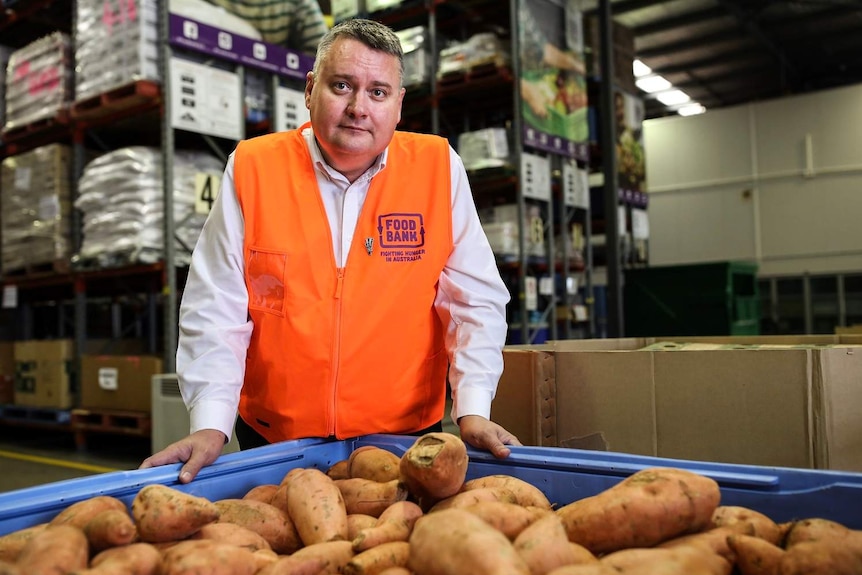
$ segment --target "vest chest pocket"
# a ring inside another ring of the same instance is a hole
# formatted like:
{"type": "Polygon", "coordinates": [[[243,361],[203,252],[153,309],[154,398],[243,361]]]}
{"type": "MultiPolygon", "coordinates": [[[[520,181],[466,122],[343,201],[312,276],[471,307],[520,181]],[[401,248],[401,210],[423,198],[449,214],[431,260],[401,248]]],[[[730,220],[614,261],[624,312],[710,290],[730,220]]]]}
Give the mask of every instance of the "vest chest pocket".
{"type": "Polygon", "coordinates": [[[285,275],[287,256],[286,252],[265,251],[252,248],[249,252],[247,267],[247,276],[250,289],[249,294],[249,308],[282,316],[284,312],[285,284],[285,275]]]}

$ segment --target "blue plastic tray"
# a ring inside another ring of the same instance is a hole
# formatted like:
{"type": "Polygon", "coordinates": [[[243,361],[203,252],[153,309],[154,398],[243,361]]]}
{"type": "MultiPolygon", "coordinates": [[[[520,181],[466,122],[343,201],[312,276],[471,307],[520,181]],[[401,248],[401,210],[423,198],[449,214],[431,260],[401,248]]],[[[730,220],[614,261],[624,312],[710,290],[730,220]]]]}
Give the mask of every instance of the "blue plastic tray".
{"type": "MultiPolygon", "coordinates": [[[[711,477],[722,487],[722,504],[745,506],[759,511],[780,522],[799,518],[820,517],[835,520],[853,529],[862,529],[862,474],[855,473],[709,463],[602,452],[555,448],[522,447],[513,449],[510,458],[498,460],[486,452],[471,449],[468,479],[493,474],[512,475],[537,486],[558,506],[599,493],[640,469],[659,466],[683,468],[711,477]]],[[[298,440],[225,455],[214,464],[204,469],[192,483],[184,485],[177,482],[178,464],[152,469],[114,472],[49,484],[0,494],[0,535],[49,520],[67,506],[96,495],[113,495],[129,504],[143,485],[159,483],[214,500],[240,496],[256,485],[279,482],[289,470],[299,467],[313,467],[325,470],[338,461],[346,459],[356,446],[373,445],[387,449],[400,456],[415,441],[414,437],[373,435],[348,441],[298,440]]]]}

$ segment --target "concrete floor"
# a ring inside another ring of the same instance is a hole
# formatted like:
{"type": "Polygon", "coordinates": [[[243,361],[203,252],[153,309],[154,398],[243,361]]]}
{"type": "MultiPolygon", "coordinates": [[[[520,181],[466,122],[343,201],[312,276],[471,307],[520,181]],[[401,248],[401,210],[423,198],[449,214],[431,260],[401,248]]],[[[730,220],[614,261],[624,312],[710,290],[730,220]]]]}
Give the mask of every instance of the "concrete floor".
{"type": "Polygon", "coordinates": [[[59,481],[113,471],[134,469],[149,455],[150,447],[149,438],[99,434],[88,434],[86,449],[77,449],[72,433],[41,428],[0,425],[0,493],[59,481]]]}

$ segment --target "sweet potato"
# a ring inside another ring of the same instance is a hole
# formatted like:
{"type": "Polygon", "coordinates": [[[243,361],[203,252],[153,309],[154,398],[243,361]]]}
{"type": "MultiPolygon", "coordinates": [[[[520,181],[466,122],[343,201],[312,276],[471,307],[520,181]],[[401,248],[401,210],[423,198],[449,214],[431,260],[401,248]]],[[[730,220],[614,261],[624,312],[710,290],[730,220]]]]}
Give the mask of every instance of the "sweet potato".
{"type": "Polygon", "coordinates": [[[334,480],[351,478],[348,470],[349,468],[349,461],[346,459],[337,462],[329,467],[326,472],[327,476],[334,480]]]}
{"type": "Polygon", "coordinates": [[[234,523],[260,535],[276,553],[283,554],[291,553],[301,547],[302,543],[297,529],[288,514],[272,505],[253,500],[235,499],[222,499],[214,503],[220,514],[219,523],[234,523]]]}
{"type": "Polygon", "coordinates": [[[606,565],[596,562],[596,563],[571,565],[560,567],[555,569],[546,575],[619,575],[618,571],[606,565]]]}
{"type": "Polygon", "coordinates": [[[393,504],[381,513],[374,526],[361,530],[357,536],[352,539],[353,548],[355,552],[359,553],[384,543],[396,541],[408,541],[410,533],[416,520],[424,514],[417,504],[407,501],[402,501],[393,504]]]}
{"type": "Polygon", "coordinates": [[[379,518],[370,515],[354,513],[356,514],[349,514],[347,518],[348,522],[348,540],[353,541],[363,529],[369,528],[375,526],[379,518]]]}
{"type": "Polygon", "coordinates": [[[47,527],[49,523],[42,523],[33,526],[17,530],[0,537],[0,561],[15,562],[23,548],[32,537],[47,527]]]}
{"type": "Polygon", "coordinates": [[[720,491],[716,482],[710,478],[685,470],[669,468],[651,468],[639,471],[615,485],[597,494],[568,504],[556,511],[562,519],[570,541],[581,544],[595,554],[605,553],[633,547],[650,547],[682,534],[699,531],[708,525],[720,499],[720,491]]]}
{"type": "Polygon", "coordinates": [[[544,511],[537,508],[531,508],[523,507],[517,504],[501,501],[482,501],[463,507],[463,509],[470,512],[479,517],[512,540],[527,527],[545,514],[554,514],[548,510],[544,511]]]}
{"type": "Polygon", "coordinates": [[[560,518],[555,514],[551,514],[536,521],[522,531],[515,539],[513,543],[516,551],[527,564],[532,575],[544,575],[556,568],[572,564],[592,563],[597,561],[596,557],[585,548],[568,540],[567,534],[560,518]]]}
{"type": "Polygon", "coordinates": [[[275,561],[259,570],[255,575],[317,575],[323,572],[329,562],[322,557],[317,557],[297,558],[292,555],[290,556],[281,556],[275,561]]]}
{"type": "Polygon", "coordinates": [[[200,530],[190,537],[190,539],[205,539],[225,542],[238,546],[247,548],[252,551],[264,549],[269,550],[273,549],[269,543],[261,534],[246,527],[235,523],[225,522],[220,522],[222,521],[204,526],[200,530]]]}
{"type": "Polygon", "coordinates": [[[254,487],[249,490],[243,495],[242,499],[251,499],[261,501],[265,503],[271,503],[274,495],[278,489],[280,485],[272,484],[262,484],[254,487]]]}
{"type": "Polygon", "coordinates": [[[349,456],[347,473],[350,478],[363,478],[381,482],[387,482],[400,478],[400,457],[389,451],[375,446],[364,446],[356,449],[349,456]]]}
{"type": "Polygon", "coordinates": [[[497,474],[481,477],[470,480],[464,483],[462,490],[467,491],[472,489],[492,487],[499,487],[507,489],[513,493],[516,499],[516,503],[524,507],[533,506],[546,509],[552,509],[552,505],[545,494],[539,489],[526,481],[516,477],[502,474],[497,474]]]}
{"type": "Polygon", "coordinates": [[[403,483],[398,480],[394,480],[383,483],[361,478],[351,478],[342,480],[335,480],[334,483],[338,488],[342,496],[346,510],[348,514],[364,514],[379,517],[386,508],[397,502],[407,500],[408,492],[403,483]]]}
{"type": "Polygon", "coordinates": [[[722,557],[711,552],[706,548],[696,545],[690,545],[671,549],[651,548],[635,548],[620,550],[604,556],[598,562],[611,567],[616,571],[628,575],[651,575],[657,573],[664,575],[730,575],[732,568],[732,564],[722,557]]]}
{"type": "Polygon", "coordinates": [[[317,558],[325,560],[325,565],[321,573],[332,574],[338,574],[355,555],[352,549],[352,543],[349,541],[330,541],[326,542],[313,544],[298,550],[291,557],[304,560],[311,558],[317,558]]]}
{"type": "Polygon", "coordinates": [[[456,494],[463,486],[468,466],[468,457],[465,443],[458,436],[445,432],[426,434],[416,439],[402,456],[399,463],[400,476],[409,491],[418,501],[423,510],[429,509],[435,502],[456,494]]]}
{"type": "Polygon", "coordinates": [[[784,540],[784,547],[789,548],[798,543],[812,541],[829,540],[837,538],[843,538],[849,535],[852,531],[841,523],[821,518],[809,518],[793,522],[786,534],[784,540]]]}
{"type": "Polygon", "coordinates": [[[365,550],[355,555],[340,572],[344,575],[375,575],[384,570],[391,567],[406,567],[410,556],[410,544],[406,541],[390,541],[365,550]]]}
{"type": "Polygon", "coordinates": [[[1,560],[0,561],[0,575],[24,575],[20,570],[16,564],[1,560]]]}
{"type": "Polygon", "coordinates": [[[518,575],[530,575],[529,568],[506,536],[469,512],[462,509],[449,509],[425,515],[417,520],[409,541],[411,551],[408,567],[418,575],[458,575],[472,573],[518,575]]]}
{"type": "Polygon", "coordinates": [[[90,520],[103,511],[110,509],[122,511],[127,511],[126,505],[120,500],[111,496],[94,496],[94,497],[74,503],[67,507],[53,518],[49,523],[50,526],[65,524],[71,525],[82,529],[90,520]]]}
{"type": "Polygon", "coordinates": [[[304,545],[337,540],[346,540],[348,533],[347,517],[348,513],[342,493],[336,483],[324,473],[316,469],[307,469],[293,477],[289,484],[287,501],[288,513],[295,526],[304,545]]]}
{"type": "Polygon", "coordinates": [[[720,555],[732,563],[735,559],[735,554],[728,544],[728,536],[740,533],[735,529],[726,525],[725,527],[716,527],[697,533],[684,535],[669,539],[656,547],[669,549],[682,546],[699,545],[705,546],[713,552],[720,555]]]}
{"type": "Polygon", "coordinates": [[[137,529],[125,506],[122,510],[114,509],[108,509],[99,513],[84,525],[83,530],[87,538],[92,553],[97,553],[108,548],[131,544],[137,537],[137,529]]]}
{"type": "Polygon", "coordinates": [[[84,569],[88,566],[89,550],[86,537],[81,529],[71,525],[62,524],[54,526],[50,526],[36,533],[28,542],[22,550],[17,561],[17,566],[25,575],[47,575],[62,574],[84,569]]]}
{"type": "Polygon", "coordinates": [[[389,567],[378,573],[378,575],[413,575],[413,572],[408,569],[404,567],[389,567]]]}
{"type": "Polygon", "coordinates": [[[758,537],[739,533],[732,533],[726,537],[729,549],[733,552],[737,569],[741,575],[778,575],[778,566],[785,551],[776,545],[758,537]]]}
{"type": "Polygon", "coordinates": [[[161,553],[154,545],[146,543],[133,543],[133,544],[110,548],[99,553],[91,560],[89,569],[76,572],[75,575],[156,575],[161,561],[161,553]]]}
{"type": "Polygon", "coordinates": [[[181,540],[191,535],[205,525],[216,521],[219,516],[219,510],[213,503],[205,498],[192,495],[170,487],[158,484],[150,484],[140,489],[132,502],[132,513],[141,541],[154,543],[181,540]]]}
{"type": "Polygon", "coordinates": [[[461,492],[437,502],[428,510],[428,513],[436,512],[447,509],[469,507],[477,503],[490,501],[511,503],[515,504],[516,500],[515,496],[509,489],[497,486],[498,487],[491,487],[477,488],[461,492]]]}
{"type": "Polygon", "coordinates": [[[253,575],[257,569],[253,552],[245,548],[218,541],[208,540],[182,541],[163,553],[158,574],[165,575],[253,575]]]}
{"type": "Polygon", "coordinates": [[[777,575],[801,575],[818,574],[841,575],[859,575],[862,571],[862,539],[854,534],[846,537],[838,539],[799,542],[789,547],[780,560],[777,575]]]}
{"type": "Polygon", "coordinates": [[[256,575],[263,569],[280,559],[282,556],[268,548],[264,548],[255,550],[252,552],[256,568],[255,569],[255,573],[256,575]]]}
{"type": "Polygon", "coordinates": [[[729,527],[737,532],[758,537],[777,545],[781,542],[782,538],[781,528],[769,517],[757,511],[741,506],[718,506],[713,514],[710,525],[712,527],[729,527]]]}

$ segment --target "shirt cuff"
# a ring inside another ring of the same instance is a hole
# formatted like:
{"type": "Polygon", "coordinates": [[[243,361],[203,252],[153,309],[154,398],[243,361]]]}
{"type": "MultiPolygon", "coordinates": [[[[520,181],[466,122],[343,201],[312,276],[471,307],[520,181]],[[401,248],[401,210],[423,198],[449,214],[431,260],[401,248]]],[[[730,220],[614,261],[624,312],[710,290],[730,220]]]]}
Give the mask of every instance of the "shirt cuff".
{"type": "Polygon", "coordinates": [[[491,403],[494,395],[493,391],[479,388],[471,388],[460,388],[453,393],[453,400],[451,414],[453,422],[457,423],[459,418],[468,415],[478,415],[490,420],[491,403]]]}
{"type": "Polygon", "coordinates": [[[203,429],[215,429],[225,433],[227,443],[232,437],[237,414],[235,407],[228,406],[221,402],[215,401],[199,401],[190,411],[190,433],[194,433],[203,429]]]}

